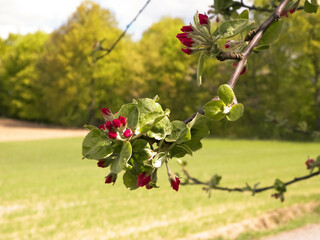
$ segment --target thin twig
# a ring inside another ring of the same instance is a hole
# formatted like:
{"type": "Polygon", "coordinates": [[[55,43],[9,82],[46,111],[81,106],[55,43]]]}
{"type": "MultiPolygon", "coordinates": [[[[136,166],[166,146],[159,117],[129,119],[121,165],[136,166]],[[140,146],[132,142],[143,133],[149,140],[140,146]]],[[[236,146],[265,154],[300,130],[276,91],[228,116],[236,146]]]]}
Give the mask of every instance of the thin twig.
{"type": "MultiPolygon", "coordinates": [[[[232,188],[226,187],[222,187],[216,186],[210,187],[210,186],[209,182],[205,182],[191,176],[188,171],[184,168],[183,167],[183,172],[185,175],[187,179],[192,181],[192,183],[186,183],[183,185],[201,185],[208,186],[213,189],[224,191],[233,192],[243,192],[248,191],[252,192],[257,193],[263,192],[272,189],[274,189],[274,185],[272,185],[260,188],[251,189],[245,188],[247,187],[242,188],[238,187],[232,188]]],[[[300,177],[296,177],[292,180],[284,183],[285,186],[291,185],[298,182],[320,175],[320,171],[317,171],[317,172],[300,177]]]]}
{"type": "Polygon", "coordinates": [[[106,56],[110,54],[115,47],[126,34],[128,30],[131,26],[137,19],[139,16],[144,10],[151,1],[152,0],[148,0],[142,8],[141,8],[137,14],[132,20],[126,27],[124,31],[122,33],[113,44],[109,49],[104,49],[104,51],[107,51],[104,54],[96,58],[93,62],[96,62],[106,56]]]}

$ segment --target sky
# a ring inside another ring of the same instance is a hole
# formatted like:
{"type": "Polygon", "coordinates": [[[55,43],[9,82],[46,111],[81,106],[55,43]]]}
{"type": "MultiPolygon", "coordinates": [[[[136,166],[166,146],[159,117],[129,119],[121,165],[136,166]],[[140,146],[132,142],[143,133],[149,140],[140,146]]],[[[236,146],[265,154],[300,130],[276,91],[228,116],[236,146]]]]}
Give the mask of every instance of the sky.
{"type": "MultiPolygon", "coordinates": [[[[53,1],[43,0],[0,0],[0,38],[7,38],[9,33],[15,33],[26,34],[41,30],[49,33],[58,28],[67,21],[68,17],[75,11],[77,6],[81,4],[82,0],[57,0],[53,1]]],[[[187,23],[191,22],[195,11],[204,12],[208,11],[208,6],[212,4],[214,0],[152,0],[147,7],[131,27],[128,33],[132,35],[134,40],[138,40],[144,31],[163,16],[179,17],[184,19],[187,23]]],[[[94,0],[104,8],[109,9],[115,16],[121,29],[125,29],[126,25],[131,21],[147,0],[94,0]]]]}

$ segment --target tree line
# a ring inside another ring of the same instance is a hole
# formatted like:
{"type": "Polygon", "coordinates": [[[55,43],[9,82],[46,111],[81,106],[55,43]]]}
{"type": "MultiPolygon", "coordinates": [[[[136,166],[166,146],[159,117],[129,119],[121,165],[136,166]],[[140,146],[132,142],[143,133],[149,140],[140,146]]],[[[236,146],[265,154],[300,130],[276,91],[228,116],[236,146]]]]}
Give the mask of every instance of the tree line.
{"type": "MultiPolygon", "coordinates": [[[[123,103],[131,102],[133,98],[159,96],[161,104],[171,110],[171,118],[183,120],[187,118],[207,102],[217,92],[217,87],[227,81],[234,68],[231,62],[222,63],[216,60],[207,60],[201,88],[196,85],[197,57],[188,56],[181,51],[182,46],[176,37],[184,23],[182,19],[165,17],[146,30],[139,41],[133,41],[129,36],[125,37],[109,55],[95,62],[94,59],[103,53],[94,50],[95,43],[103,39],[102,46],[107,49],[117,39],[121,32],[114,17],[109,10],[101,8],[98,4],[87,1],[80,5],[64,25],[50,34],[38,32],[25,35],[11,34],[5,39],[0,39],[0,116],[67,126],[79,127],[86,123],[98,125],[102,120],[100,116],[100,108],[107,107],[116,112],[123,103]]],[[[320,31],[320,14],[305,14],[297,12],[294,17],[283,19],[283,28],[287,29],[271,47],[262,54],[252,55],[247,67],[247,71],[238,82],[236,92],[238,97],[245,107],[244,117],[234,123],[223,121],[211,123],[212,132],[217,136],[275,138],[281,137],[290,138],[298,138],[296,134],[286,131],[266,121],[266,112],[271,111],[276,115],[292,124],[305,122],[309,131],[320,130],[320,31]]],[[[261,13],[254,18],[258,25],[261,21],[261,13]]],[[[221,42],[219,47],[223,48],[225,43],[221,42]]]]}

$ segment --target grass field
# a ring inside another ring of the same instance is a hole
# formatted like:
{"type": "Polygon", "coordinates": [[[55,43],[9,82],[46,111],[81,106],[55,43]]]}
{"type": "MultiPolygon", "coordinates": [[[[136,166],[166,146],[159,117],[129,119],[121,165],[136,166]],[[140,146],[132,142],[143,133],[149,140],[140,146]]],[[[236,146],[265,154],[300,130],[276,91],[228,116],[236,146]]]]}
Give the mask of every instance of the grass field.
{"type": "MultiPolygon", "coordinates": [[[[164,169],[160,171],[159,182],[160,188],[148,191],[144,188],[131,192],[125,189],[120,176],[115,186],[104,185],[104,176],[108,174],[108,170],[97,168],[95,161],[81,160],[81,146],[82,138],[70,138],[22,142],[4,142],[0,144],[0,239],[140,239],[173,239],[195,233],[212,229],[245,219],[258,216],[270,210],[290,206],[296,203],[305,203],[313,201],[320,201],[320,176],[291,186],[283,204],[269,196],[272,192],[266,192],[253,197],[249,194],[219,192],[215,191],[210,199],[200,186],[183,186],[177,193],[170,188],[164,169]]],[[[308,155],[315,156],[320,153],[320,143],[307,143],[266,141],[226,140],[205,140],[203,149],[190,158],[188,168],[191,173],[205,180],[215,173],[222,174],[222,185],[235,186],[243,186],[245,182],[252,184],[259,182],[263,185],[272,184],[277,176],[285,182],[293,177],[307,174],[304,163],[308,155]]],[[[175,170],[180,169],[174,163],[175,170]]],[[[248,234],[243,236],[250,238],[248,234]]]]}

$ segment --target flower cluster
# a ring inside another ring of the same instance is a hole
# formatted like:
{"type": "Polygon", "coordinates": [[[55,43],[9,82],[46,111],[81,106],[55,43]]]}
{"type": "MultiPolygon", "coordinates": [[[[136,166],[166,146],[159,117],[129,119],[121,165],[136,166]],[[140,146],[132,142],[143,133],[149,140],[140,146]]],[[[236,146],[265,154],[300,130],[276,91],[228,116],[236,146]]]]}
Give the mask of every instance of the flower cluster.
{"type": "Polygon", "coordinates": [[[210,30],[210,21],[207,15],[205,14],[199,14],[197,13],[195,17],[195,25],[182,26],[181,31],[184,33],[180,33],[176,36],[184,46],[188,47],[186,48],[182,48],[181,50],[185,53],[189,55],[206,49],[206,48],[210,49],[212,44],[210,30]]]}
{"type": "Polygon", "coordinates": [[[106,132],[107,132],[109,138],[113,140],[114,139],[130,138],[133,134],[131,129],[130,128],[126,128],[127,124],[127,120],[125,117],[119,116],[117,119],[108,108],[103,108],[102,107],[101,112],[105,120],[105,123],[101,124],[98,129],[101,129],[106,132]]]}

